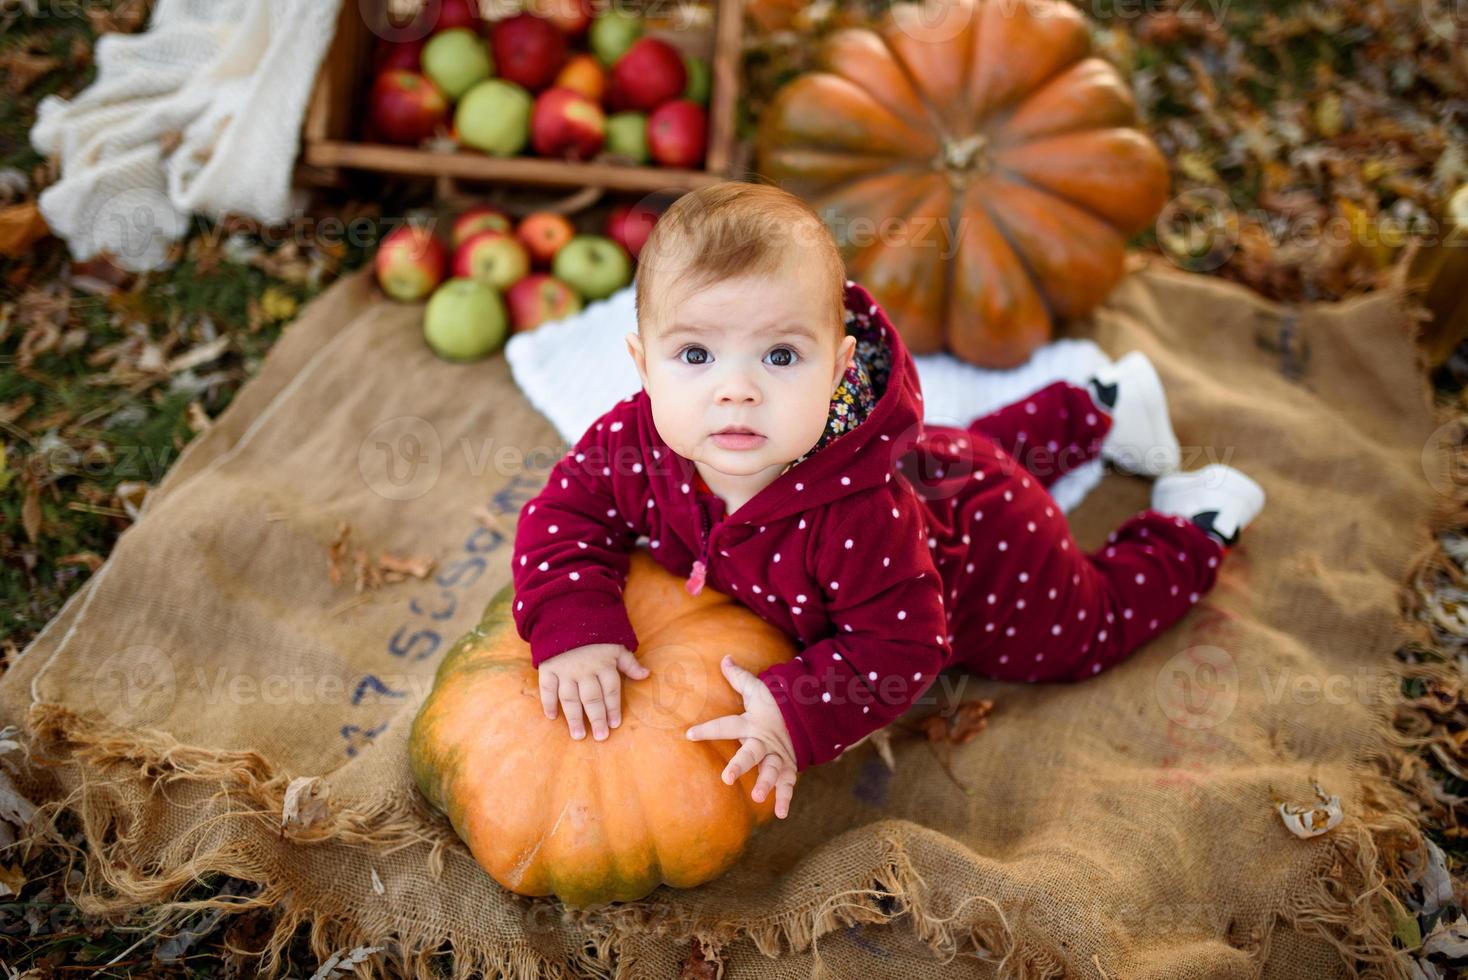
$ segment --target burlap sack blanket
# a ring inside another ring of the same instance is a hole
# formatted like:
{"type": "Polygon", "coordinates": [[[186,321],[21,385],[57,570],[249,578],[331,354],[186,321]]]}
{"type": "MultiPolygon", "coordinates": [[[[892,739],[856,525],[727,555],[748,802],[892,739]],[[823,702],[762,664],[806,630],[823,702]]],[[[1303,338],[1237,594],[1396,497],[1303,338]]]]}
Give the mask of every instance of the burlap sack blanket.
{"type": "MultiPolygon", "coordinates": [[[[340,282],[302,313],[228,411],[180,457],[111,557],[0,681],[0,723],[20,724],[31,754],[25,789],[85,819],[89,902],[96,909],[159,905],[206,870],[262,883],[251,904],[280,910],[273,952],[305,923],[317,953],[387,943],[365,971],[416,975],[451,966],[455,975],[673,977],[696,938],[731,978],[890,977],[1325,978],[1363,973],[1397,976],[1382,885],[1403,875],[1400,857],[1419,844],[1404,794],[1383,775],[1393,763],[1394,649],[1410,636],[1398,600],[1410,567],[1456,507],[1442,457],[1424,451],[1436,423],[1407,318],[1391,293],[1332,307],[1284,310],[1226,283],[1146,270],[1127,279],[1093,320],[1073,330],[1115,355],[1139,347],[1164,375],[1189,469],[1217,459],[1238,465],[1265,486],[1269,504],[1224,565],[1218,587],[1191,615],[1118,668],[1078,685],[1021,686],[968,678],[960,697],[996,700],[989,730],[960,747],[898,735],[894,772],[867,746],[801,776],[793,818],[760,833],[734,872],[696,891],[661,889],[644,901],[578,913],[506,893],[476,866],[442,821],[421,808],[408,773],[404,738],[440,656],[509,576],[510,542],[473,514],[484,507],[508,527],[564,446],[517,392],[502,357],[463,367],[436,360],[421,341],[417,308],[375,302],[362,275],[340,282]],[[328,546],[344,520],[360,547],[437,558],[432,579],[385,586],[354,602],[351,575],[335,586],[327,576],[328,546]],[[1308,841],[1286,830],[1275,801],[1311,802],[1315,784],[1341,799],[1344,821],[1308,841]],[[289,782],[316,775],[328,808],[281,822],[289,782]]],[[[1148,500],[1148,482],[1111,474],[1072,516],[1087,548],[1148,500]]]]}

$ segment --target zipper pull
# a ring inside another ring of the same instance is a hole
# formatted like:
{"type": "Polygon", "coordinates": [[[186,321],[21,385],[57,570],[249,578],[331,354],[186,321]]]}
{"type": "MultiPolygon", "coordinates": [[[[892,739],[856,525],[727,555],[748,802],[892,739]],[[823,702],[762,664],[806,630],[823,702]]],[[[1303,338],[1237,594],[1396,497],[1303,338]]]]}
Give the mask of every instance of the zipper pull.
{"type": "Polygon", "coordinates": [[[694,560],[691,573],[685,583],[685,588],[688,593],[695,596],[701,591],[705,583],[706,575],[706,563],[701,560],[694,560]]]}

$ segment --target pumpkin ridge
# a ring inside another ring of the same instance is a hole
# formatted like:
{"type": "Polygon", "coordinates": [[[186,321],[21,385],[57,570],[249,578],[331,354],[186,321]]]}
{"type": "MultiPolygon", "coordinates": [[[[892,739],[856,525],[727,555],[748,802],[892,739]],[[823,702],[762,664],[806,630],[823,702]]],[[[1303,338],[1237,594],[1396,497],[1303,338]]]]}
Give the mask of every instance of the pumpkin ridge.
{"type": "Polygon", "coordinates": [[[994,211],[985,197],[981,195],[974,195],[978,200],[978,204],[1025,272],[1032,287],[1040,300],[1052,322],[1056,322],[1058,318],[1053,303],[1035,269],[1025,254],[1018,246],[1012,232],[994,211]]]}
{"type": "MultiPolygon", "coordinates": [[[[1049,195],[1101,222],[1108,225],[1112,223],[1109,218],[1094,211],[1087,205],[1050,186],[1031,180],[1022,174],[997,163],[993,176],[995,180],[1010,183],[1040,193],[1049,195]]],[[[991,214],[991,218],[1024,264],[1027,272],[1034,276],[1034,271],[1024,257],[1023,252],[1015,246],[1006,226],[991,214]]],[[[1046,299],[1048,311],[1050,307],[1043,289],[1039,289],[1040,294],[1046,299]]],[[[1043,281],[1035,277],[1034,281],[1038,284],[1043,281]]]]}
{"type": "Polygon", "coordinates": [[[877,33],[882,44],[926,111],[930,128],[937,137],[940,144],[952,139],[941,113],[924,86],[919,84],[905,60],[901,56],[890,44],[885,36],[877,33]]]}

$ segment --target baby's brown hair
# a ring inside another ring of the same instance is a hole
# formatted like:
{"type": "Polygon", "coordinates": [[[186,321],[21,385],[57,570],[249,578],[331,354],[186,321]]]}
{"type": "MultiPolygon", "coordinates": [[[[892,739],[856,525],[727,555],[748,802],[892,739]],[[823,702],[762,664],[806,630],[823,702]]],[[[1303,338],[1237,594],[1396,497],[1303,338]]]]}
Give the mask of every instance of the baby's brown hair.
{"type": "Polygon", "coordinates": [[[640,328],[653,322],[659,296],[666,297],[675,283],[692,289],[733,276],[769,273],[780,267],[790,248],[808,247],[813,263],[812,275],[822,278],[838,342],[844,333],[845,266],[835,239],[815,210],[802,199],[773,185],[728,180],[699,188],[678,198],[658,220],[640,252],[634,300],[640,328]]]}

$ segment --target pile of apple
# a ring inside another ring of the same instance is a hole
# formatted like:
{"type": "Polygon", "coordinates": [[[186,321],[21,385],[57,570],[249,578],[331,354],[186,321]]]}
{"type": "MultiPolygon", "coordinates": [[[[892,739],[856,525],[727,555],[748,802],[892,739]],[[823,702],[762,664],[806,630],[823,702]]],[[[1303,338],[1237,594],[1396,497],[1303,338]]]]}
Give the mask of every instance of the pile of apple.
{"type": "Polygon", "coordinates": [[[709,68],[705,59],[683,54],[661,39],[644,35],[642,19],[612,6],[593,18],[589,0],[528,0],[526,11],[485,26],[478,15],[475,0],[444,0],[430,33],[416,41],[381,41],[376,60],[377,75],[370,96],[369,137],[413,146],[435,135],[452,118],[451,136],[457,144],[502,157],[518,155],[528,146],[539,156],[581,161],[602,155],[621,162],[691,168],[701,165],[706,147],[709,68]]]}
{"type": "Polygon", "coordinates": [[[389,297],[405,302],[429,298],[424,313],[424,338],[439,357],[459,361],[475,360],[499,350],[510,332],[525,331],[579,312],[587,301],[603,299],[631,283],[634,263],[659,215],[644,203],[618,205],[609,215],[604,235],[578,233],[565,215],[534,211],[516,222],[504,212],[486,205],[462,211],[452,222],[448,249],[428,226],[407,223],[388,234],[379,245],[374,266],[378,282],[389,297]]]}

